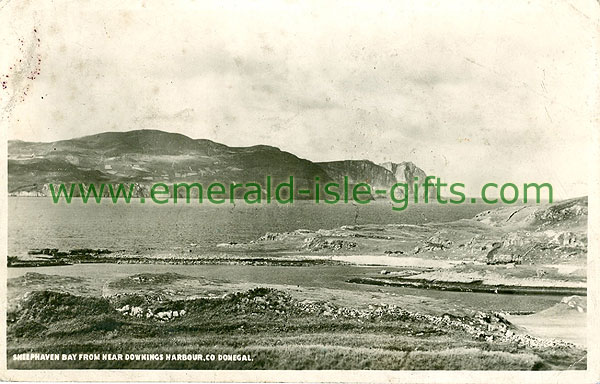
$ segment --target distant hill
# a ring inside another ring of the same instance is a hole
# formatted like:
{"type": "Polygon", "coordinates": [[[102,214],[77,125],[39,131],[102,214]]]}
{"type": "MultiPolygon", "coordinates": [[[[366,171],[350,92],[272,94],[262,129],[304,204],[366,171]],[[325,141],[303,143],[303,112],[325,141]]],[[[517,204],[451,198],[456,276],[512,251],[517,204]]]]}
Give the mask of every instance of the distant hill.
{"type": "MultiPolygon", "coordinates": [[[[271,175],[274,184],[286,180],[293,174],[297,187],[311,187],[318,176],[323,184],[328,181],[343,182],[343,176],[348,175],[351,183],[366,182],[377,188],[390,188],[395,182],[407,180],[398,177],[396,170],[405,163],[381,166],[367,160],[351,160],[322,163],[315,163],[271,146],[261,145],[249,147],[231,147],[205,139],[192,139],[184,135],[156,130],[137,130],[126,132],[108,132],[79,138],[48,143],[8,141],[8,160],[9,194],[25,196],[47,196],[49,183],[138,183],[137,195],[146,195],[151,185],[157,182],[198,182],[207,186],[210,182],[232,183],[258,182],[264,185],[266,176],[271,175]]],[[[409,173],[421,176],[426,174],[413,164],[409,173]]]]}

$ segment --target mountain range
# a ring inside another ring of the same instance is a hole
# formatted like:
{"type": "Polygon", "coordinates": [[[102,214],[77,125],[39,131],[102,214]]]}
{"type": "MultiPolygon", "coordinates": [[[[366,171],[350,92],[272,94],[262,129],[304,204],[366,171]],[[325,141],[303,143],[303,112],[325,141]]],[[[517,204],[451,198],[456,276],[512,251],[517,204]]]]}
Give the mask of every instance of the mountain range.
{"type": "MultiPolygon", "coordinates": [[[[426,175],[424,171],[411,162],[377,164],[368,160],[349,160],[326,162],[312,162],[271,146],[232,147],[205,139],[193,139],[184,135],[156,130],[136,130],[125,132],[108,132],[72,139],[46,143],[15,140],[8,142],[8,184],[9,194],[15,196],[49,196],[48,184],[71,183],[137,183],[135,195],[146,196],[152,183],[196,182],[206,185],[212,182],[219,182],[224,184],[256,182],[264,185],[266,176],[271,175],[273,184],[289,180],[289,176],[293,176],[296,188],[312,188],[316,176],[322,184],[332,181],[342,184],[344,176],[348,176],[349,185],[365,182],[378,189],[389,189],[395,182],[408,182],[409,194],[413,193],[412,185],[416,176],[421,186],[426,175]]],[[[435,189],[431,188],[429,196],[435,196],[435,189]]],[[[423,189],[419,187],[419,194],[423,195],[423,189]]]]}

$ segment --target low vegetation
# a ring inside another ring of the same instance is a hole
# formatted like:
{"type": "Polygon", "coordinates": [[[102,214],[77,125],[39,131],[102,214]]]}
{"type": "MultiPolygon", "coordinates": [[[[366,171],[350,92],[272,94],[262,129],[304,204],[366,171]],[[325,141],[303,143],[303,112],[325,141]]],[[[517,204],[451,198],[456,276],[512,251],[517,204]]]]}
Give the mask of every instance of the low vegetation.
{"type": "MultiPolygon", "coordinates": [[[[142,294],[101,297],[79,296],[62,292],[39,290],[26,295],[8,314],[8,343],[9,369],[59,368],[214,369],[439,369],[474,370],[501,369],[518,370],[586,368],[585,351],[566,344],[548,346],[530,345],[514,340],[500,338],[486,331],[497,326],[499,322],[487,313],[475,319],[427,316],[390,306],[371,307],[363,310],[335,306],[326,302],[298,301],[283,291],[266,288],[256,288],[248,291],[230,293],[217,298],[200,298],[181,300],[150,300],[142,294]],[[15,361],[11,355],[29,353],[88,354],[92,353],[137,354],[200,354],[204,355],[241,354],[249,356],[252,361],[144,360],[41,361],[15,361]],[[148,317],[149,313],[166,315],[148,317]]],[[[135,278],[152,280],[152,276],[140,275],[135,278]]],[[[165,277],[177,280],[177,275],[165,277]]]]}

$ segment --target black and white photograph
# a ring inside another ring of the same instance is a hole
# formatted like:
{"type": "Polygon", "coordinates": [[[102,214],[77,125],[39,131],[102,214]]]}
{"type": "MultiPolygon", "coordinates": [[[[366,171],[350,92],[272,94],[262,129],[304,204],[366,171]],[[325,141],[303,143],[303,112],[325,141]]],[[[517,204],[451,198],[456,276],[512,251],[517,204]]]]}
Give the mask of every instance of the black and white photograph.
{"type": "Polygon", "coordinates": [[[2,204],[1,379],[15,381],[80,380],[248,382],[509,382],[508,376],[527,382],[599,382],[597,322],[598,224],[599,151],[599,2],[594,0],[424,1],[298,1],[134,0],[130,1],[0,0],[0,93],[2,149],[2,204]]]}

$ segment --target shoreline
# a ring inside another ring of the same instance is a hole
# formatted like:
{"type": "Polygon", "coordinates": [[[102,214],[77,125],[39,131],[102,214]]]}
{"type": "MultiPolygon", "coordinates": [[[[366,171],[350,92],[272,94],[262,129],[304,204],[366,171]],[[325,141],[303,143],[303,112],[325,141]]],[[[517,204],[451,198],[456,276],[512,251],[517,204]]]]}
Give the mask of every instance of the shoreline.
{"type": "Polygon", "coordinates": [[[583,296],[587,296],[587,288],[573,287],[549,287],[543,286],[505,285],[490,285],[479,282],[464,283],[453,281],[432,281],[424,279],[405,279],[403,278],[389,279],[368,278],[352,278],[347,281],[359,284],[366,284],[386,286],[406,287],[422,289],[431,289],[460,292],[471,292],[516,295],[545,295],[568,296],[574,295],[583,296]]]}

